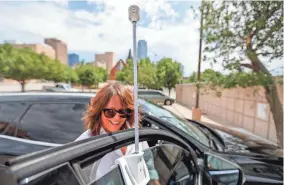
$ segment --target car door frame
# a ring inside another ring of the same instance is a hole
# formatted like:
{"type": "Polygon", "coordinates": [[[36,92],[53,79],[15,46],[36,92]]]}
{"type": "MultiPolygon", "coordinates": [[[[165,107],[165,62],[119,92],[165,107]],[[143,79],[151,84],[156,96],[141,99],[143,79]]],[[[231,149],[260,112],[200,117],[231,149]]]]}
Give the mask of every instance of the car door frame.
{"type": "MultiPolygon", "coordinates": [[[[34,153],[29,154],[12,159],[6,163],[9,167],[10,173],[14,174],[14,178],[20,181],[59,165],[68,162],[72,165],[72,161],[82,157],[92,155],[98,157],[98,158],[103,156],[109,152],[134,143],[135,134],[134,129],[129,129],[127,130],[123,130],[115,133],[105,134],[67,144],[59,147],[51,148],[34,153]]],[[[164,140],[177,145],[188,151],[191,158],[196,169],[197,174],[199,177],[199,170],[197,161],[197,157],[195,152],[188,143],[184,141],[179,137],[167,131],[158,129],[141,128],[143,129],[139,129],[140,141],[159,140],[164,140]]]]}

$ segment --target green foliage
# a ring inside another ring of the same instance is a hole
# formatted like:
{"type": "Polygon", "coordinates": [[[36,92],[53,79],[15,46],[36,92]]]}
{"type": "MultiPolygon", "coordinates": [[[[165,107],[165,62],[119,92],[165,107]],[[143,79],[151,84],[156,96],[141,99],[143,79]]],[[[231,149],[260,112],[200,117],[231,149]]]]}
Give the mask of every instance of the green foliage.
{"type": "Polygon", "coordinates": [[[8,78],[16,80],[23,83],[27,80],[32,79],[38,79],[43,71],[42,70],[41,64],[42,64],[38,57],[36,53],[29,49],[18,49],[14,48],[10,45],[1,45],[0,52],[0,65],[1,67],[0,72],[3,76],[4,78],[8,78]]]}
{"type": "Polygon", "coordinates": [[[127,65],[125,67],[124,66],[122,70],[117,72],[116,79],[117,80],[130,85],[133,85],[134,83],[133,78],[134,80],[133,67],[133,60],[131,59],[127,59],[126,62],[127,65]]]}
{"type": "Polygon", "coordinates": [[[194,72],[185,80],[185,83],[192,83],[196,82],[197,74],[198,73],[194,72]]]}
{"type": "Polygon", "coordinates": [[[34,79],[39,79],[52,80],[56,82],[75,82],[78,78],[76,74],[72,69],[67,66],[62,64],[57,60],[53,60],[43,54],[36,54],[33,50],[26,48],[15,48],[11,45],[5,44],[0,46],[0,70],[1,76],[19,81],[22,86],[22,91],[24,91],[24,87],[27,80],[34,79]]]}
{"type": "Polygon", "coordinates": [[[170,91],[173,87],[174,88],[177,83],[181,80],[182,74],[182,68],[181,64],[175,61],[174,61],[170,58],[162,58],[157,64],[157,76],[158,80],[162,85],[164,87],[168,88],[170,93],[170,91]]]}
{"type": "MultiPolygon", "coordinates": [[[[138,63],[138,85],[141,86],[151,89],[159,89],[163,86],[162,85],[158,79],[157,74],[157,66],[153,63],[151,62],[149,58],[145,58],[147,59],[141,59],[138,63]]],[[[132,59],[128,59],[126,63],[128,64],[122,69],[122,71],[117,72],[116,80],[121,81],[127,84],[132,85],[134,84],[133,80],[134,76],[133,69],[133,61],[132,59]]]]}
{"type": "Polygon", "coordinates": [[[107,79],[107,72],[103,68],[90,65],[91,64],[85,64],[81,63],[75,70],[78,77],[78,80],[77,80],[79,84],[90,87],[91,86],[95,85],[96,86],[101,82],[105,82],[107,79]]]}
{"type": "MultiPolygon", "coordinates": [[[[227,75],[223,75],[222,73],[214,71],[215,70],[210,69],[206,69],[205,71],[200,74],[200,81],[204,84],[209,84],[213,86],[216,86],[224,88],[245,87],[255,86],[260,85],[264,86],[269,85],[272,83],[271,78],[269,78],[266,74],[262,73],[250,72],[233,72],[227,75]]],[[[188,78],[190,79],[190,83],[196,83],[196,79],[195,72],[188,78]]]]}
{"type": "Polygon", "coordinates": [[[223,1],[218,3],[213,1],[203,1],[203,5],[201,9],[204,13],[203,37],[205,42],[204,59],[213,63],[220,63],[227,69],[237,71],[242,71],[242,68],[248,68],[256,72],[269,73],[261,62],[266,61],[273,61],[273,59],[281,59],[283,55],[283,1],[223,1]],[[248,58],[250,62],[243,65],[243,62],[248,58]],[[260,61],[260,57],[265,57],[266,60],[260,61]]]}
{"type": "Polygon", "coordinates": [[[155,65],[155,64],[152,63],[149,58],[145,58],[147,59],[141,59],[138,65],[139,65],[138,72],[138,81],[139,85],[146,87],[150,89],[159,89],[161,88],[161,84],[158,79],[157,76],[157,69],[155,65]]]}

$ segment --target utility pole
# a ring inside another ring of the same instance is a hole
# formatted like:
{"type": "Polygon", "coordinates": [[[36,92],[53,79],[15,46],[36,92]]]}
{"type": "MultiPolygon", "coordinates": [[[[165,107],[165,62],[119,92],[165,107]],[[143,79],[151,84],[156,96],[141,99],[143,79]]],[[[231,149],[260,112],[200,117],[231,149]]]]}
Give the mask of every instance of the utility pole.
{"type": "Polygon", "coordinates": [[[197,79],[196,84],[197,82],[196,89],[196,101],[195,106],[192,113],[192,119],[200,121],[201,119],[201,111],[199,107],[200,88],[200,79],[201,61],[202,49],[203,31],[203,0],[201,2],[201,8],[200,25],[200,30],[199,47],[198,65],[197,74],[197,79]]]}

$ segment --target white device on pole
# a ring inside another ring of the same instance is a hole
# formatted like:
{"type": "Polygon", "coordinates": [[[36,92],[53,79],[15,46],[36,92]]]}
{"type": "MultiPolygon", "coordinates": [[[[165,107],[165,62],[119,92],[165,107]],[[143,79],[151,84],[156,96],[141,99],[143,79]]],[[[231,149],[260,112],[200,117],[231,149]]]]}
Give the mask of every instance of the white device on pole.
{"type": "Polygon", "coordinates": [[[136,153],[124,156],[116,160],[116,166],[117,164],[120,168],[125,185],[147,185],[147,184],[150,180],[149,172],[144,159],[143,155],[144,153],[142,152],[138,152],[140,153],[136,153]]]}

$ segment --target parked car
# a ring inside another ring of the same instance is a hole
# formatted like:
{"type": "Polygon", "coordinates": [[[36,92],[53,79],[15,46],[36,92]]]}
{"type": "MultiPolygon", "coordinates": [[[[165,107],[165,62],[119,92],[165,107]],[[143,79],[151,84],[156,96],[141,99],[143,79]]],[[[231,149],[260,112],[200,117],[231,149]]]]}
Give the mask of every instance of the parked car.
{"type": "Polygon", "coordinates": [[[57,83],[55,86],[55,87],[44,88],[44,91],[49,92],[79,92],[79,90],[74,88],[72,88],[71,84],[61,83],[57,83]]]}
{"type": "Polygon", "coordinates": [[[171,105],[173,104],[175,100],[172,98],[166,95],[162,92],[157,90],[153,90],[139,89],[138,92],[138,96],[141,98],[157,104],[171,105]]]}
{"type": "MultiPolygon", "coordinates": [[[[116,133],[112,135],[103,135],[88,139],[84,141],[72,142],[85,130],[81,118],[91,98],[95,94],[87,93],[5,93],[0,95],[0,184],[9,184],[16,183],[37,185],[54,184],[97,184],[88,178],[92,164],[101,157],[111,151],[134,142],[134,133],[132,129],[116,133]]],[[[283,158],[271,155],[277,147],[268,145],[258,146],[250,146],[250,142],[236,143],[232,145],[241,146],[227,151],[231,148],[216,131],[197,122],[181,118],[157,105],[140,98],[139,103],[141,108],[142,124],[145,128],[140,130],[140,139],[147,141],[154,158],[155,167],[159,175],[160,184],[211,184],[229,184],[239,185],[244,181],[245,185],[268,184],[283,184],[283,158]]],[[[117,182],[121,176],[117,176],[120,172],[118,168],[116,171],[100,179],[117,182]]]]}

